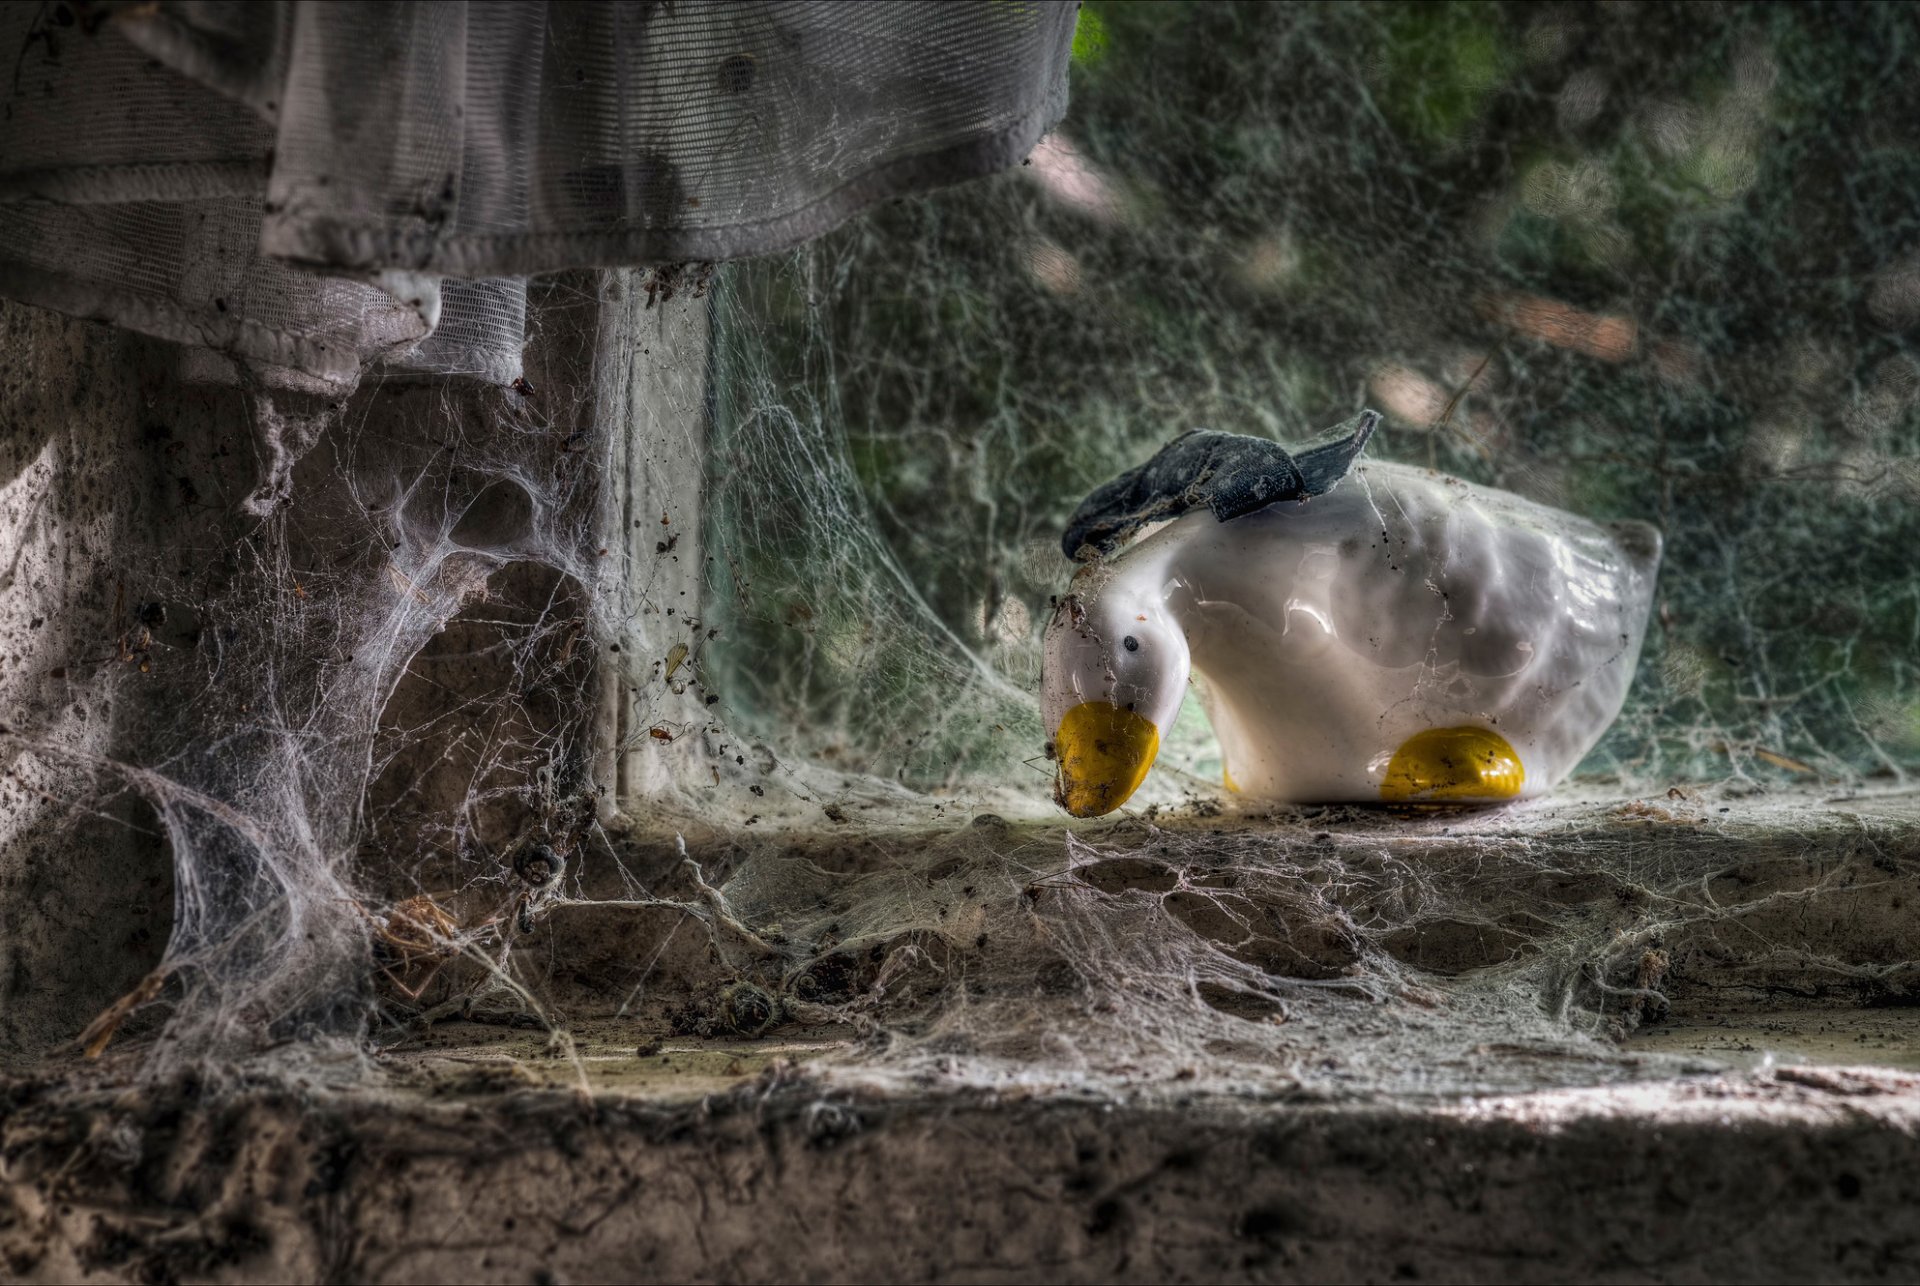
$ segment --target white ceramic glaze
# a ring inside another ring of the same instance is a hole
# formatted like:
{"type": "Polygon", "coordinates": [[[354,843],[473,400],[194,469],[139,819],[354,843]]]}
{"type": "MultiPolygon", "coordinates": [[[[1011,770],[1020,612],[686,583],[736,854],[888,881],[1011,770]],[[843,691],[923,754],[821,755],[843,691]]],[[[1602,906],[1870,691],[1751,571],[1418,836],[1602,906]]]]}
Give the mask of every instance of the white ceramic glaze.
{"type": "Polygon", "coordinates": [[[1366,461],[1332,492],[1305,502],[1287,501],[1224,523],[1203,510],[1192,511],[1077,575],[1045,633],[1044,718],[1056,738],[1068,711],[1084,702],[1104,702],[1140,714],[1163,732],[1174,721],[1193,670],[1199,673],[1232,788],[1249,797],[1294,801],[1380,801],[1391,760],[1417,733],[1474,728],[1498,735],[1524,765],[1524,777],[1484,797],[1532,796],[1550,788],[1573,769],[1617,715],[1634,672],[1649,612],[1660,551],[1659,532],[1645,523],[1600,524],[1505,493],[1407,465],[1366,461]]]}

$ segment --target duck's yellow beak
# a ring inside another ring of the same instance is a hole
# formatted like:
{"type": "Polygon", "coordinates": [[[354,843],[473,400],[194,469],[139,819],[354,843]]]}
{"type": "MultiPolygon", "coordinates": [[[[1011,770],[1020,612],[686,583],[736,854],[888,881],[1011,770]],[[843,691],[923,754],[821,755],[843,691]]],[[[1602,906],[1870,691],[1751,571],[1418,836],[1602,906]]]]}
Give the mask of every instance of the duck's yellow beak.
{"type": "Polygon", "coordinates": [[[1053,740],[1057,766],[1055,802],[1076,817],[1098,817],[1120,807],[1142,783],[1158,751],[1159,739],[1156,725],[1137,713],[1103,701],[1089,701],[1074,706],[1066,712],[1053,740]]]}

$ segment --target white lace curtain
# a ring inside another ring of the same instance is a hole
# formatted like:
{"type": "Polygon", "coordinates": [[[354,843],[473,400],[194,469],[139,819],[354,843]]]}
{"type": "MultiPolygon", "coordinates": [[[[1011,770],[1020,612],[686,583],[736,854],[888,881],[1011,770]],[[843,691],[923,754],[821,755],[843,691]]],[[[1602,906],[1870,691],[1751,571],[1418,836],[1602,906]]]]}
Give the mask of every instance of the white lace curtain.
{"type": "Polygon", "coordinates": [[[352,386],[367,364],[506,382],[518,376],[527,276],[563,268],[727,259],[778,250],[826,232],[871,203],[980,175],[1017,162],[1062,115],[1076,4],[977,1],[669,0],[627,3],[319,3],[315,0],[169,0],[138,5],[2,0],[0,48],[15,55],[0,97],[0,294],[196,346],[210,378],[237,376],[236,361],[267,383],[332,391],[352,386]]]}

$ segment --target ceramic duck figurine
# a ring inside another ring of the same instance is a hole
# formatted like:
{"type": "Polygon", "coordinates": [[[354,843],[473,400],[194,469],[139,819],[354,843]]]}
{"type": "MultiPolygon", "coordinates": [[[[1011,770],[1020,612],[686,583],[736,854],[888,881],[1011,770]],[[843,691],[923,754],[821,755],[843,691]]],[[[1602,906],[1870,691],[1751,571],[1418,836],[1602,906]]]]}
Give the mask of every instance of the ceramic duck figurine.
{"type": "Polygon", "coordinates": [[[1197,670],[1232,792],[1271,801],[1495,802],[1540,794],[1570,773],[1618,714],[1636,666],[1651,603],[1662,539],[1648,523],[1600,523],[1412,465],[1357,461],[1379,417],[1366,411],[1325,443],[1292,455],[1269,441],[1219,433],[1190,433],[1086,500],[1063,541],[1069,556],[1085,562],[1044,633],[1043,713],[1056,766],[1056,800],[1075,817],[1116,810],[1141,784],[1197,670]]]}

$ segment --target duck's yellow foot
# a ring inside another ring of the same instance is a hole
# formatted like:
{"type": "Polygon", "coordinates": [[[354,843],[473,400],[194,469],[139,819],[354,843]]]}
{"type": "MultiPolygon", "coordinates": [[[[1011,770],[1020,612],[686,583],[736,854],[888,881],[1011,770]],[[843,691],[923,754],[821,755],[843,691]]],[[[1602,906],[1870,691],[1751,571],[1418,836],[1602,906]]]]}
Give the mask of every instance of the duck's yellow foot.
{"type": "Polygon", "coordinates": [[[1505,739],[1489,729],[1467,726],[1423,731],[1407,739],[1391,757],[1380,787],[1381,799],[1391,802],[1480,802],[1512,799],[1520,794],[1526,777],[1519,755],[1505,739]]]}

